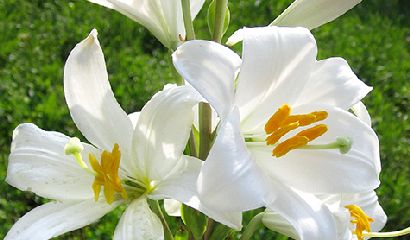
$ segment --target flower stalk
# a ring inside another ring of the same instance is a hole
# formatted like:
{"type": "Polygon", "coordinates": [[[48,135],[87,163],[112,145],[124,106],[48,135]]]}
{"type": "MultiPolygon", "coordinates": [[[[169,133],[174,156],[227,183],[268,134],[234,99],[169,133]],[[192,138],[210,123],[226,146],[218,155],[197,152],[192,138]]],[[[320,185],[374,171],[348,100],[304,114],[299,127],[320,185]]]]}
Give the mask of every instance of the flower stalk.
{"type": "Polygon", "coordinates": [[[224,25],[225,15],[227,8],[228,0],[216,0],[215,3],[215,23],[213,35],[213,41],[218,42],[216,43],[221,43],[221,41],[223,33],[224,25]]]}
{"type": "Polygon", "coordinates": [[[195,34],[193,25],[192,20],[190,6],[190,0],[182,0],[183,20],[186,32],[186,39],[184,39],[188,41],[190,40],[194,40],[195,38],[195,34]]]}
{"type": "Polygon", "coordinates": [[[149,204],[152,210],[159,218],[164,228],[164,239],[167,240],[174,240],[173,235],[167,223],[163,213],[159,204],[158,200],[149,200],[149,204]]]}

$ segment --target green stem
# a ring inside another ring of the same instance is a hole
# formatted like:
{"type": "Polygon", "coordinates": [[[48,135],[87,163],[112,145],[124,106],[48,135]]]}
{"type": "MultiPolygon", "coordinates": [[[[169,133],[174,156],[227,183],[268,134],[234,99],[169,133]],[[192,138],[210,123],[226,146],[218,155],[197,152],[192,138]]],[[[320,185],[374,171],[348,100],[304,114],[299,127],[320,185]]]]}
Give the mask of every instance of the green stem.
{"type": "Polygon", "coordinates": [[[264,212],[260,212],[262,213],[257,214],[248,224],[245,229],[245,230],[240,238],[240,240],[250,240],[256,230],[258,229],[262,222],[262,217],[263,219],[264,212]]]}
{"type": "Polygon", "coordinates": [[[165,219],[164,214],[163,214],[160,206],[158,201],[156,200],[152,200],[149,202],[151,202],[150,206],[151,206],[153,212],[159,217],[162,224],[164,228],[164,236],[165,240],[174,240],[173,235],[165,219]]]}
{"type": "Polygon", "coordinates": [[[207,103],[200,103],[199,106],[199,125],[200,137],[199,158],[204,161],[207,157],[209,153],[211,142],[212,120],[212,111],[209,104],[207,103]]]}
{"type": "Polygon", "coordinates": [[[195,39],[195,35],[194,28],[192,22],[192,20],[190,8],[190,0],[180,0],[182,1],[183,17],[184,24],[186,32],[186,40],[193,40],[195,39]]]}
{"type": "Polygon", "coordinates": [[[215,0],[215,23],[213,35],[213,41],[220,43],[222,38],[224,26],[224,21],[227,8],[228,0],[215,0]]]}
{"type": "Polygon", "coordinates": [[[188,141],[190,150],[190,156],[198,157],[197,152],[196,143],[194,134],[193,129],[191,129],[190,134],[189,143],[188,141]]]}

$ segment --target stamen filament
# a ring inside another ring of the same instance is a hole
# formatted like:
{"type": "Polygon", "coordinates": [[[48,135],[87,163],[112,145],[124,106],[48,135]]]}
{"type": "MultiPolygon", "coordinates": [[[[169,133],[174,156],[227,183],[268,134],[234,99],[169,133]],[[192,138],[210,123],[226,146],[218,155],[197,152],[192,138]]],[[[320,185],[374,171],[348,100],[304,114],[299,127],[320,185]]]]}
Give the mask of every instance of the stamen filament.
{"type": "Polygon", "coordinates": [[[336,139],[336,141],[326,144],[308,144],[304,146],[300,147],[300,149],[314,150],[321,149],[339,149],[340,153],[344,154],[348,153],[352,146],[353,142],[350,138],[346,137],[340,137],[336,139]]]}

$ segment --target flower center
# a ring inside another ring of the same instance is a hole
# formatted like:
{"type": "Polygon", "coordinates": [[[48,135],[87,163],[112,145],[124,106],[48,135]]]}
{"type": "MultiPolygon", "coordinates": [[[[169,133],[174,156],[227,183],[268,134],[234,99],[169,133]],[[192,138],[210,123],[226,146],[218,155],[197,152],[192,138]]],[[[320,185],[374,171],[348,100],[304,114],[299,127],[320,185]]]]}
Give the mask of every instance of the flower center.
{"type": "Polygon", "coordinates": [[[120,164],[121,154],[118,144],[114,144],[114,146],[111,152],[104,150],[101,155],[101,164],[97,160],[95,156],[91,152],[89,155],[89,161],[92,168],[91,170],[83,160],[81,152],[85,149],[84,148],[81,142],[78,138],[74,137],[69,140],[69,142],[64,146],[64,151],[66,155],[73,155],[77,163],[80,167],[84,169],[91,174],[95,176],[94,183],[92,184],[92,188],[94,192],[94,197],[95,201],[98,201],[102,187],[104,187],[104,195],[108,204],[110,204],[114,201],[115,197],[115,193],[119,193],[123,199],[127,199],[127,193],[122,185],[121,180],[118,174],[120,164]]]}
{"type": "Polygon", "coordinates": [[[119,144],[115,144],[111,152],[104,150],[101,155],[101,164],[97,161],[95,156],[90,153],[89,156],[89,161],[92,168],[96,173],[94,182],[92,186],[94,193],[94,198],[96,202],[100,196],[101,187],[104,187],[104,195],[108,204],[110,204],[114,201],[115,193],[119,193],[123,199],[127,199],[127,193],[121,183],[121,180],[118,174],[120,163],[121,154],[119,148],[119,144]]]}
{"type": "MultiPolygon", "coordinates": [[[[270,118],[265,125],[265,132],[268,136],[265,140],[267,145],[275,145],[285,134],[302,126],[307,126],[325,119],[329,116],[326,111],[317,111],[306,114],[296,115],[291,115],[291,107],[286,104],[280,107],[270,118]]],[[[294,136],[280,143],[273,149],[272,154],[273,156],[280,157],[286,154],[291,150],[301,148],[307,145],[311,141],[324,134],[328,129],[326,124],[318,124],[305,130],[301,131],[294,136]]]]}
{"type": "Polygon", "coordinates": [[[374,219],[366,215],[366,214],[359,206],[355,205],[347,205],[349,206],[345,206],[349,211],[352,218],[354,218],[350,222],[356,225],[356,229],[354,230],[354,234],[357,236],[358,240],[363,240],[364,236],[363,232],[365,231],[367,232],[371,232],[370,222],[374,222],[374,219]]]}

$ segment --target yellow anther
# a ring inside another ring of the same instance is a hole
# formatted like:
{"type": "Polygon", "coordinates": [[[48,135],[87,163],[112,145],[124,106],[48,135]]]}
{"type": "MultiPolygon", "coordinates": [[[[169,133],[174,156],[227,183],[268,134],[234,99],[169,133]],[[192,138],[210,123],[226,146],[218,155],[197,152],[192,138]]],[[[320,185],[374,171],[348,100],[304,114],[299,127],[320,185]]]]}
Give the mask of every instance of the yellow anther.
{"type": "Polygon", "coordinates": [[[283,105],[272,115],[265,125],[265,130],[266,134],[270,134],[272,133],[281,127],[286,118],[290,115],[291,111],[291,109],[289,105],[285,104],[286,105],[283,105]]]}
{"type": "Polygon", "coordinates": [[[273,156],[280,157],[284,155],[290,151],[306,145],[309,141],[309,140],[307,137],[303,136],[295,136],[291,138],[290,138],[283,142],[279,144],[278,145],[277,147],[273,149],[272,154],[273,156]]]}
{"type": "Polygon", "coordinates": [[[115,192],[120,193],[122,198],[125,199],[127,198],[127,194],[121,183],[118,173],[120,162],[121,155],[118,144],[115,144],[112,152],[103,151],[101,155],[101,164],[98,162],[93,154],[89,154],[89,159],[91,166],[96,173],[94,182],[92,186],[94,193],[95,202],[99,197],[102,185],[104,188],[104,195],[108,204],[114,202],[115,192]]]}
{"type": "Polygon", "coordinates": [[[297,136],[303,136],[309,139],[309,141],[311,141],[324,134],[328,130],[327,125],[323,124],[320,124],[313,127],[302,131],[297,134],[297,136]]]}
{"type": "Polygon", "coordinates": [[[292,115],[287,118],[284,122],[283,124],[288,124],[297,122],[301,125],[299,126],[305,126],[315,122],[316,120],[316,116],[312,114],[304,114],[300,115],[292,115]]]}
{"type": "Polygon", "coordinates": [[[328,112],[326,111],[317,111],[309,113],[312,114],[316,116],[316,121],[314,122],[316,122],[326,119],[328,116],[328,112]]]}
{"type": "Polygon", "coordinates": [[[299,124],[300,123],[297,122],[293,123],[283,126],[277,130],[272,133],[271,135],[266,138],[266,142],[269,146],[270,145],[277,143],[279,140],[279,139],[292,130],[296,129],[299,125],[299,124]]]}
{"type": "Polygon", "coordinates": [[[356,230],[355,228],[354,234],[357,236],[358,240],[362,240],[364,239],[363,235],[363,231],[370,232],[371,228],[370,223],[375,221],[374,220],[374,219],[366,215],[366,214],[359,206],[355,205],[346,205],[348,206],[344,206],[349,210],[350,214],[353,219],[351,222],[356,225],[356,230]]]}

